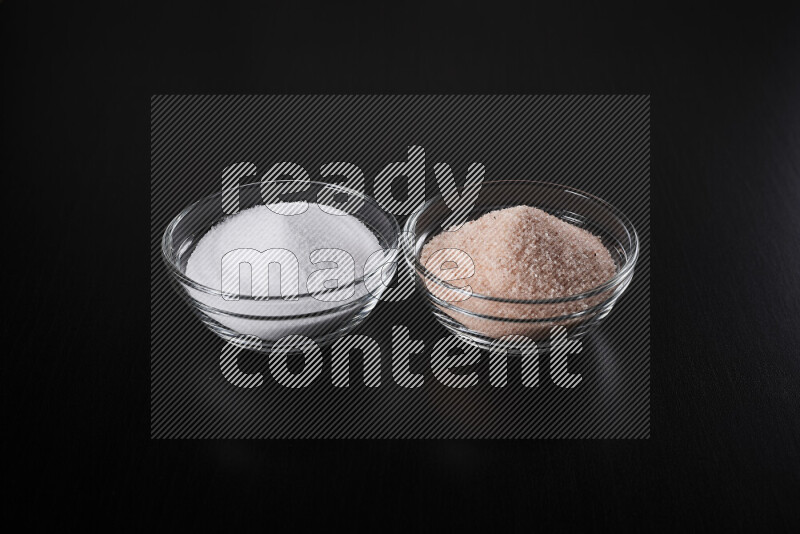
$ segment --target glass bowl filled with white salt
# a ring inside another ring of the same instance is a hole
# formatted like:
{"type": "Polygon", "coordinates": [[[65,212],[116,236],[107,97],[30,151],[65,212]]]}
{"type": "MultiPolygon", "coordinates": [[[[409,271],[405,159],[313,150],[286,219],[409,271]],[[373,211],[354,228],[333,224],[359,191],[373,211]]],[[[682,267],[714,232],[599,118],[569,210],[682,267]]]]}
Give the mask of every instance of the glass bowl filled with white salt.
{"type": "Polygon", "coordinates": [[[358,191],[327,183],[303,182],[299,200],[288,202],[274,201],[276,188],[297,189],[297,182],[277,180],[266,184],[254,183],[231,188],[196,202],[177,215],[166,228],[162,241],[163,259],[179,290],[205,325],[224,340],[258,350],[269,351],[276,341],[288,336],[305,336],[323,346],[352,330],[368,316],[385,290],[398,254],[399,227],[394,218],[369,197],[358,191]]]}
{"type": "Polygon", "coordinates": [[[407,265],[415,272],[418,288],[424,295],[438,321],[457,336],[476,346],[487,349],[497,346],[498,340],[514,341],[516,336],[535,341],[540,349],[547,350],[555,327],[563,327],[569,339],[581,337],[602,322],[630,283],[639,252],[639,238],[630,220],[612,205],[594,196],[570,187],[545,182],[502,180],[483,183],[472,211],[456,226],[448,225],[454,215],[441,196],[432,199],[409,217],[405,226],[404,254],[407,265]]]}

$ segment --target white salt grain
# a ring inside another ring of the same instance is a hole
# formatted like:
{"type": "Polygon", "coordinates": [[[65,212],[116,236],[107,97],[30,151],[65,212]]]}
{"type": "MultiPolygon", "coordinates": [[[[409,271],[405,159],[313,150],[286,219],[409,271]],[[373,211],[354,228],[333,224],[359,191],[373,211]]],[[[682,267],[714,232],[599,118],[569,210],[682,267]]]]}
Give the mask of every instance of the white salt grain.
{"type": "MultiPolygon", "coordinates": [[[[298,292],[302,295],[309,292],[308,277],[313,271],[334,266],[327,262],[315,264],[311,263],[310,252],[321,249],[337,249],[349,253],[354,261],[353,281],[363,277],[365,263],[370,256],[381,248],[376,235],[358,219],[342,211],[326,206],[328,213],[320,209],[318,204],[310,203],[304,213],[289,216],[276,213],[263,204],[228,217],[210,230],[201,238],[187,263],[186,275],[195,282],[222,292],[222,259],[228,252],[239,249],[254,249],[261,252],[271,249],[286,249],[296,256],[299,266],[298,292]]],[[[252,335],[268,341],[274,341],[288,335],[318,336],[330,331],[349,321],[358,310],[341,310],[342,305],[365,296],[368,290],[360,283],[355,285],[353,296],[342,301],[327,301],[307,296],[285,301],[280,295],[281,281],[276,277],[285,276],[285,272],[269,273],[269,300],[242,299],[230,300],[218,295],[192,288],[186,288],[193,299],[204,305],[204,314],[216,323],[215,328],[225,327],[225,336],[252,335]]],[[[250,278],[242,274],[240,285],[242,295],[249,295],[252,289],[251,281],[254,277],[268,275],[262,272],[251,272],[250,278]]],[[[285,213],[297,207],[297,202],[272,205],[285,213]]],[[[256,293],[256,297],[268,296],[256,293]]]]}
{"type": "MultiPolygon", "coordinates": [[[[311,252],[321,249],[339,249],[348,253],[354,258],[356,279],[362,276],[366,260],[372,253],[381,248],[375,235],[357,218],[328,206],[325,209],[336,214],[321,210],[318,204],[309,203],[307,211],[296,215],[283,215],[275,212],[265,205],[256,206],[229,217],[215,226],[202,237],[187,263],[186,275],[194,281],[216,290],[221,290],[221,260],[226,253],[238,249],[254,249],[260,251],[271,249],[284,249],[293,253],[298,259],[300,274],[300,293],[307,293],[306,281],[312,272],[321,268],[310,261],[311,252]]],[[[286,212],[300,203],[283,203],[278,205],[280,210],[286,212]]],[[[242,289],[249,289],[249,281],[242,276],[242,289]]],[[[261,273],[251,273],[255,277],[261,273]]],[[[280,287],[276,282],[272,287],[280,287]]]]}

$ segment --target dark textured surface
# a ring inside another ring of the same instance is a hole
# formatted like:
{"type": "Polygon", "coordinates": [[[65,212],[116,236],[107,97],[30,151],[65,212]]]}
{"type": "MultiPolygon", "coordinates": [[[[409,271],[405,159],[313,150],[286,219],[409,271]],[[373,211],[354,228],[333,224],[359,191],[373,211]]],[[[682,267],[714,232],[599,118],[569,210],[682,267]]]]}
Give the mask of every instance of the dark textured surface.
{"type": "Polygon", "coordinates": [[[692,528],[789,526],[797,523],[800,476],[800,350],[800,209],[800,22],[796,12],[715,12],[657,13],[566,10],[529,6],[526,11],[503,10],[493,3],[477,11],[465,7],[347,10],[341,6],[243,9],[198,1],[185,11],[100,12],[74,3],[48,7],[4,1],[2,11],[4,64],[4,178],[17,181],[10,203],[23,199],[41,213],[16,233],[18,219],[7,221],[8,246],[21,248],[36,240],[46,254],[31,253],[24,271],[29,284],[9,283],[20,324],[5,329],[13,344],[4,394],[13,430],[14,511],[34,511],[25,519],[56,518],[63,527],[107,516],[106,525],[166,526],[171,523],[272,528],[278,519],[300,522],[312,519],[389,531],[445,517],[452,527],[489,520],[494,531],[560,527],[582,518],[595,528],[625,524],[692,528]],[[294,92],[617,93],[652,94],[652,218],[653,222],[651,440],[635,442],[149,442],[147,255],[149,96],[164,93],[290,93],[294,92]]]}

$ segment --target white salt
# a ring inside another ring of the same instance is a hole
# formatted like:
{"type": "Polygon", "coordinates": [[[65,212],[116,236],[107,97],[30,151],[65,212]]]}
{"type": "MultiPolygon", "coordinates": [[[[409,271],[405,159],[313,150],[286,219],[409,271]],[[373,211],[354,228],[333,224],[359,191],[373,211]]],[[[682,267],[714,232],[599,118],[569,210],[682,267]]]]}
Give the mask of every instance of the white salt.
{"type": "MultiPolygon", "coordinates": [[[[195,282],[222,292],[222,259],[228,252],[240,249],[253,249],[261,252],[271,249],[286,249],[295,255],[299,268],[299,281],[291,280],[298,294],[318,291],[320,287],[308,288],[309,276],[315,271],[336,267],[328,262],[313,263],[310,254],[319,249],[338,249],[351,255],[354,262],[354,274],[343,281],[345,285],[362,277],[367,259],[381,247],[375,234],[357,218],[328,206],[322,211],[318,204],[310,203],[304,213],[289,216],[273,212],[269,207],[277,207],[281,212],[295,211],[299,203],[282,203],[274,205],[260,205],[230,216],[212,228],[201,238],[187,263],[186,275],[195,282]]],[[[254,288],[250,282],[258,276],[269,276],[269,283],[261,286],[266,292],[254,291],[256,297],[271,297],[267,300],[237,299],[233,300],[187,287],[190,296],[205,306],[202,314],[216,323],[215,330],[221,325],[226,329],[224,336],[253,335],[265,340],[274,341],[288,335],[303,335],[315,338],[348,323],[361,309],[336,309],[368,293],[363,283],[356,284],[351,297],[329,302],[307,296],[291,300],[281,298],[281,279],[288,273],[282,268],[269,273],[251,271],[249,277],[242,273],[240,284],[241,294],[249,296],[254,288]]]]}
{"type": "MultiPolygon", "coordinates": [[[[310,274],[322,267],[311,262],[310,257],[311,252],[322,249],[338,249],[350,253],[355,263],[355,280],[362,276],[365,262],[372,253],[381,248],[375,235],[357,218],[329,206],[325,207],[328,212],[321,210],[318,204],[309,203],[307,211],[296,215],[282,215],[273,211],[266,205],[255,206],[227,218],[215,226],[202,237],[187,263],[186,276],[205,286],[221,291],[221,260],[226,253],[239,249],[254,249],[261,252],[270,249],[284,249],[294,253],[299,263],[299,285],[301,294],[308,293],[306,283],[310,274]]],[[[276,208],[284,213],[300,203],[282,203],[276,208]]],[[[249,292],[251,279],[241,276],[243,293],[249,292]]],[[[252,296],[268,296],[256,293],[252,296]]],[[[253,277],[263,273],[252,273],[253,277]]],[[[280,287],[277,283],[270,287],[280,287]]]]}

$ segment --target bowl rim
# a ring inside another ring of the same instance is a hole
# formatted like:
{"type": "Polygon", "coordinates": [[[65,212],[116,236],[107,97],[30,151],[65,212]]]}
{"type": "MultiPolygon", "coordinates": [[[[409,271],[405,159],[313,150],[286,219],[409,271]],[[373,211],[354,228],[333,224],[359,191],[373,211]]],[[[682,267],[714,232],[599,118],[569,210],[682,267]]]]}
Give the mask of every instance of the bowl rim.
{"type": "MultiPolygon", "coordinates": [[[[394,241],[390,247],[379,249],[388,254],[373,272],[363,274],[351,282],[342,286],[312,293],[297,294],[289,303],[305,298],[313,298],[331,292],[340,291],[345,288],[354,287],[377,275],[382,276],[383,266],[396,261],[401,253],[400,244],[402,231],[394,216],[383,208],[373,197],[359,191],[337,184],[306,179],[305,183],[332,188],[342,193],[354,195],[371,204],[381,212],[389,220],[394,232],[394,241]]],[[[182,209],[167,225],[162,235],[161,244],[161,258],[171,275],[179,281],[193,289],[213,296],[220,297],[226,295],[220,290],[202,284],[187,276],[175,263],[172,256],[172,233],[179,222],[201,204],[211,201],[234,188],[230,187],[201,198],[182,209]]],[[[237,301],[250,301],[265,302],[280,300],[261,296],[243,295],[237,295],[237,301]]],[[[342,306],[351,304],[365,297],[376,297],[367,286],[367,293],[355,300],[348,299],[341,302],[342,306]]],[[[262,181],[234,186],[238,190],[249,188],[262,187],[262,181]]],[[[297,180],[274,180],[269,183],[297,183],[297,180]]],[[[228,214],[213,224],[215,226],[235,214],[228,214]]],[[[330,311],[338,310],[338,306],[330,308],[330,311]]]]}
{"type": "MultiPolygon", "coordinates": [[[[494,302],[531,305],[554,304],[582,300],[602,293],[624,281],[632,272],[638,259],[640,244],[638,233],[629,218],[620,210],[608,202],[594,195],[576,188],[553,182],[526,180],[491,180],[483,183],[481,187],[513,184],[555,188],[586,198],[604,207],[620,222],[632,238],[632,252],[614,276],[604,283],[577,294],[547,299],[511,299],[480,294],[473,291],[466,291],[450,284],[430,272],[420,262],[416,252],[417,239],[413,227],[423,213],[437,202],[442,200],[442,194],[438,194],[426,202],[409,216],[404,227],[404,232],[415,237],[407,240],[403,251],[407,265],[421,278],[425,279],[459,295],[494,302]]],[[[427,287],[424,283],[426,292],[431,293],[427,287]]]]}
{"type": "Polygon", "coordinates": [[[576,320],[590,316],[603,309],[614,296],[613,295],[584,309],[556,316],[550,316],[538,318],[520,318],[504,317],[484,314],[476,311],[460,307],[437,296],[429,292],[429,305],[437,308],[450,310],[456,313],[482,320],[509,323],[529,324],[542,323],[547,323],[576,320]]]}

